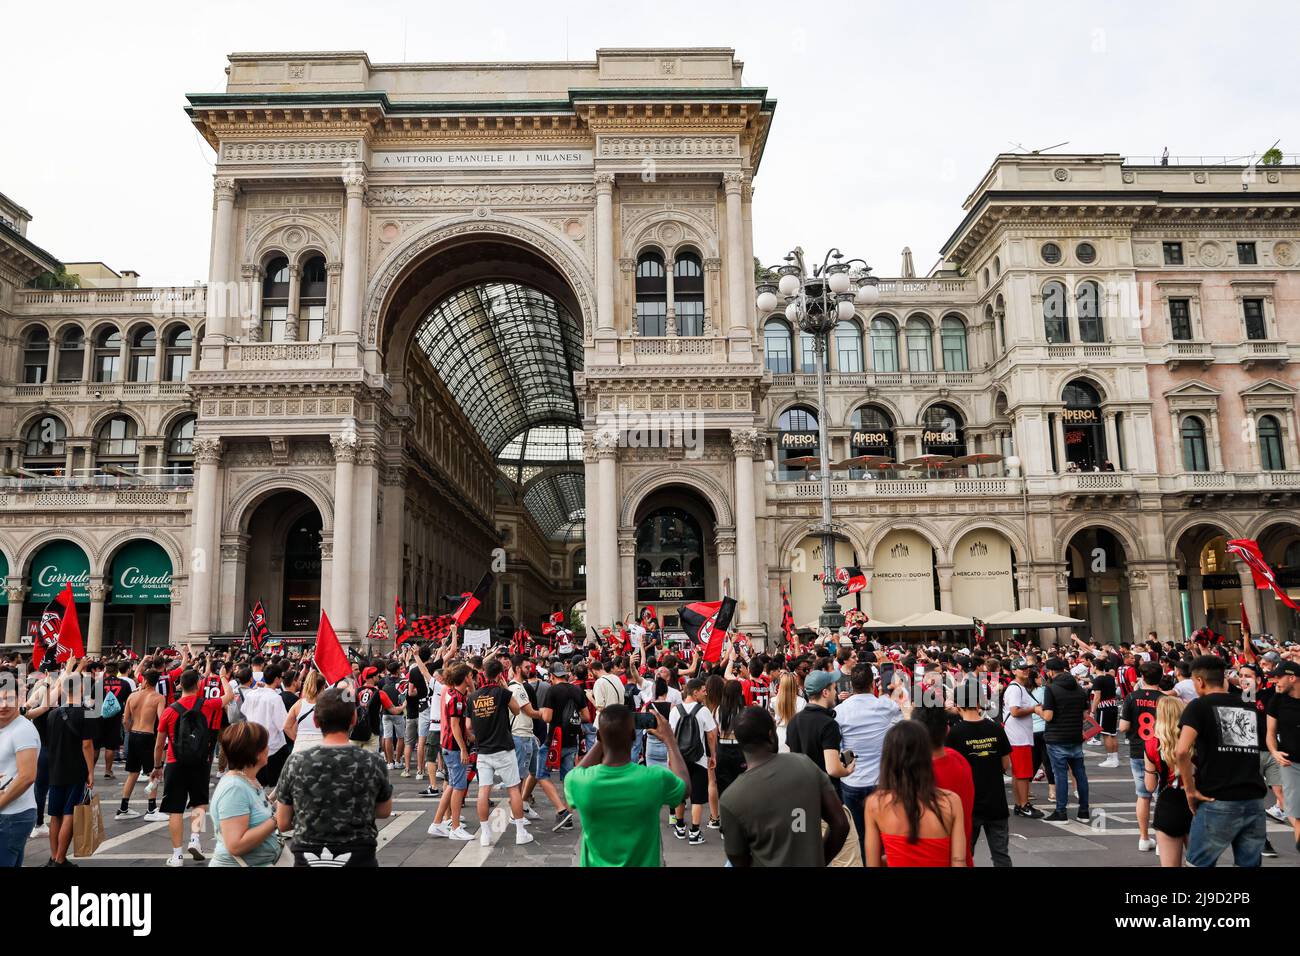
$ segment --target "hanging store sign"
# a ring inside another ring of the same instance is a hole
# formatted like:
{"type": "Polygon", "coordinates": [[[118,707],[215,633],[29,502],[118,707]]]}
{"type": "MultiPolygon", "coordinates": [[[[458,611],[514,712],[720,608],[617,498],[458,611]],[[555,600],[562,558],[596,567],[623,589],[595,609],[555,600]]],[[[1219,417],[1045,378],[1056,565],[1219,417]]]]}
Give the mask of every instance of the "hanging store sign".
{"type": "Polygon", "coordinates": [[[90,574],[88,558],[82,550],[73,543],[60,541],[52,543],[41,550],[32,563],[29,600],[34,603],[49,602],[69,583],[73,586],[74,599],[81,603],[89,600],[88,589],[90,574]]]}
{"type": "Polygon", "coordinates": [[[874,431],[856,430],[851,433],[850,443],[856,449],[889,449],[893,447],[892,433],[884,431],[874,431]]]}
{"type": "Polygon", "coordinates": [[[780,446],[782,450],[789,451],[807,452],[814,451],[818,448],[818,432],[800,431],[802,432],[785,432],[780,435],[780,446]]]}
{"type": "Polygon", "coordinates": [[[1062,412],[1062,421],[1066,424],[1096,424],[1100,420],[1096,409],[1090,408],[1065,408],[1062,412]]]}

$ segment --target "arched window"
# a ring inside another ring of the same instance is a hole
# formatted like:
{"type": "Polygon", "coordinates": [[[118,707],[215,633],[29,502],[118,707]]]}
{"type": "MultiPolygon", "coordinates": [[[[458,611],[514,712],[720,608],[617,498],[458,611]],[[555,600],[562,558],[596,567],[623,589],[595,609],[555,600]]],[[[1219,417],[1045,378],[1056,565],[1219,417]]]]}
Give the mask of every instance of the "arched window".
{"type": "MultiPolygon", "coordinates": [[[[891,458],[895,457],[894,422],[889,413],[878,406],[866,405],[858,409],[853,415],[853,429],[850,435],[850,455],[854,457],[864,455],[877,455],[891,458]]],[[[861,478],[866,474],[865,470],[852,470],[850,477],[861,478]]]]}
{"type": "Polygon", "coordinates": [[[23,383],[28,384],[46,384],[49,380],[49,332],[45,328],[35,327],[28,332],[24,341],[24,362],[23,383]]]}
{"type": "Polygon", "coordinates": [[[153,327],[143,327],[133,333],[130,356],[131,382],[146,382],[155,380],[157,369],[157,357],[156,353],[157,337],[153,327]]]}
{"type": "Polygon", "coordinates": [[[805,407],[794,407],[782,413],[778,420],[777,450],[778,476],[780,480],[797,480],[812,474],[816,469],[786,468],[784,463],[787,459],[819,455],[819,426],[815,411],[805,407]]]}
{"type": "Polygon", "coordinates": [[[26,433],[23,466],[24,470],[44,475],[62,475],[66,462],[66,428],[63,421],[51,414],[38,419],[29,426],[26,433]]]}
{"type": "Polygon", "coordinates": [[[1067,343],[1070,341],[1066,303],[1067,297],[1064,285],[1056,280],[1044,285],[1042,295],[1044,326],[1046,339],[1049,344],[1067,343]]]}
{"type": "Polygon", "coordinates": [[[1260,451],[1261,469],[1268,471],[1280,471],[1286,468],[1284,451],[1281,436],[1281,430],[1277,417],[1266,415],[1259,419],[1257,430],[1260,451]]]}
{"type": "Polygon", "coordinates": [[[193,443],[196,421],[195,416],[187,416],[175,423],[169,431],[166,447],[166,474],[174,479],[193,474],[194,460],[193,443]]]}
{"type": "Polygon", "coordinates": [[[645,517],[638,525],[636,539],[636,598],[638,602],[658,603],[676,600],[697,600],[704,597],[703,538],[698,522],[690,513],[678,508],[667,507],[658,509],[645,517]]]}
{"type": "Polygon", "coordinates": [[[680,252],[676,257],[673,270],[673,297],[678,335],[691,336],[703,335],[704,328],[704,275],[699,257],[694,252],[680,252]]]}
{"type": "Polygon", "coordinates": [[[944,317],[941,323],[940,334],[944,369],[948,371],[967,371],[969,367],[966,328],[965,323],[957,316],[950,315],[944,317]]]}
{"type": "Polygon", "coordinates": [[[308,259],[302,269],[298,321],[299,339],[305,341],[318,341],[324,337],[327,287],[327,271],[324,256],[317,255],[308,259]]]}
{"type": "Polygon", "coordinates": [[[1101,397],[1096,388],[1086,381],[1076,380],[1066,385],[1061,394],[1065,407],[1062,411],[1062,429],[1065,445],[1065,461],[1074,464],[1077,470],[1088,471],[1102,468],[1108,459],[1102,418],[1101,397]]]}
{"type": "Polygon", "coordinates": [[[940,403],[931,406],[926,410],[922,418],[921,446],[923,454],[944,455],[952,457],[958,457],[966,454],[964,431],[964,421],[960,413],[950,405],[940,403]]]}
{"type": "Polygon", "coordinates": [[[646,251],[638,258],[635,276],[635,287],[636,295],[635,310],[638,334],[642,336],[666,336],[667,300],[667,280],[663,258],[657,251],[646,251]]]}
{"type": "Polygon", "coordinates": [[[289,304],[290,269],[287,257],[279,256],[268,262],[264,269],[263,276],[262,306],[260,337],[263,342],[284,342],[289,304]]]}
{"type": "Polygon", "coordinates": [[[771,318],[764,325],[764,344],[766,368],[775,374],[788,374],[792,372],[792,348],[790,327],[781,319],[771,318]]]}
{"type": "Polygon", "coordinates": [[[99,332],[95,341],[94,359],[95,363],[95,381],[105,383],[118,380],[121,372],[122,335],[116,328],[106,327],[99,332]]]}
{"type": "Polygon", "coordinates": [[[897,372],[899,367],[898,354],[897,325],[891,317],[881,316],[871,320],[871,338],[873,357],[873,370],[877,372],[897,372]]]}
{"type": "Polygon", "coordinates": [[[179,325],[172,328],[167,334],[165,380],[171,382],[183,382],[191,369],[193,336],[188,326],[179,325]]]}
{"type": "Polygon", "coordinates": [[[837,370],[842,373],[857,373],[863,371],[862,341],[862,326],[855,320],[837,323],[835,333],[837,370]]]}
{"type": "Polygon", "coordinates": [[[1189,472],[1205,472],[1209,470],[1209,463],[1204,423],[1197,416],[1185,416],[1181,426],[1181,435],[1184,471],[1189,472]]]}
{"type": "Polygon", "coordinates": [[[1105,341],[1101,311],[1101,295],[1099,286],[1096,282],[1088,280],[1080,283],[1076,291],[1076,310],[1080,341],[1086,343],[1099,343],[1105,341]]]}
{"type": "Polygon", "coordinates": [[[817,371],[816,360],[816,341],[812,335],[801,330],[798,334],[800,357],[800,371],[805,374],[813,374],[817,371]]]}
{"type": "Polygon", "coordinates": [[[80,327],[70,326],[62,332],[59,343],[57,381],[62,382],[79,382],[83,379],[85,350],[86,346],[84,332],[80,327]]]}
{"type": "Polygon", "coordinates": [[[928,372],[934,370],[932,327],[928,319],[921,316],[913,316],[907,320],[906,331],[909,370],[916,372],[928,372]]]}
{"type": "Polygon", "coordinates": [[[119,415],[111,418],[100,427],[97,437],[97,462],[101,467],[107,464],[114,464],[122,467],[135,468],[138,456],[136,422],[131,417],[119,415]]]}

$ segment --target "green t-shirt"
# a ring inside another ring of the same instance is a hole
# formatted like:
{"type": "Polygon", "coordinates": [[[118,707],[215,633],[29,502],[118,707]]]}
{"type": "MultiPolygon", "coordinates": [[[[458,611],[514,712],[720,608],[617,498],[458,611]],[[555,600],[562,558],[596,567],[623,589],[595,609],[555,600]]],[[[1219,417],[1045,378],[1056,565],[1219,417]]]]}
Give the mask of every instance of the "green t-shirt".
{"type": "Polygon", "coordinates": [[[579,866],[656,867],[661,865],[660,808],[666,805],[674,806],[684,800],[686,784],[667,768],[629,764],[615,767],[604,765],[574,769],[565,777],[565,791],[569,804],[580,814],[582,829],[579,866]]]}

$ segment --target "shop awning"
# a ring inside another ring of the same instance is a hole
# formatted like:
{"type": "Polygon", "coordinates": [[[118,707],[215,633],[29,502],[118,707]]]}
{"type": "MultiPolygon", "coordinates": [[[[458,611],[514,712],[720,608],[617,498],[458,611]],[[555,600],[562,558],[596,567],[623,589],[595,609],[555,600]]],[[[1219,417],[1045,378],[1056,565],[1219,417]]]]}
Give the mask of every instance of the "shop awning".
{"type": "Polygon", "coordinates": [[[42,548],[32,561],[29,600],[34,603],[46,603],[51,600],[70,582],[73,587],[74,599],[80,603],[89,601],[88,589],[90,574],[88,557],[76,544],[66,541],[55,541],[42,548]]]}
{"type": "Polygon", "coordinates": [[[911,615],[895,623],[872,620],[865,627],[867,631],[913,633],[929,631],[973,629],[973,622],[971,618],[936,610],[932,610],[911,615]]]}
{"type": "Polygon", "coordinates": [[[1086,622],[1075,618],[1030,608],[1014,611],[1003,611],[989,616],[984,622],[989,629],[1019,629],[1050,628],[1081,625],[1086,622]]]}
{"type": "Polygon", "coordinates": [[[112,565],[111,591],[110,602],[115,605],[134,604],[169,604],[171,600],[172,570],[171,562],[165,551],[156,543],[141,540],[128,543],[114,557],[112,565]]]}

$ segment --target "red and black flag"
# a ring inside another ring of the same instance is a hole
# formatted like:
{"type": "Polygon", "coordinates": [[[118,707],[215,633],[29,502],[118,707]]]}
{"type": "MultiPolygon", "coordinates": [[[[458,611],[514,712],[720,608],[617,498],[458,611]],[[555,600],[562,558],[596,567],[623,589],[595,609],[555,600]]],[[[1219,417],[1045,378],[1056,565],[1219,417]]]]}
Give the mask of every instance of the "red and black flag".
{"type": "Polygon", "coordinates": [[[648,605],[641,610],[639,621],[640,625],[647,631],[657,631],[659,628],[659,624],[656,611],[653,605],[648,605]]]}
{"type": "Polygon", "coordinates": [[[269,627],[267,622],[265,609],[260,599],[255,604],[250,612],[245,633],[245,640],[249,642],[255,652],[259,652],[264,642],[270,635],[269,627]]]}
{"type": "Polygon", "coordinates": [[[527,628],[522,625],[515,630],[510,643],[510,654],[528,655],[532,649],[532,638],[527,628]]]}
{"type": "Polygon", "coordinates": [[[484,574],[472,592],[465,592],[450,599],[457,604],[450,616],[452,622],[459,627],[463,627],[481,605],[491,588],[493,581],[493,576],[490,571],[484,574]]]}
{"type": "Polygon", "coordinates": [[[985,622],[978,618],[972,617],[972,621],[976,636],[978,641],[982,643],[986,637],[987,626],[985,622]]]}
{"type": "Polygon", "coordinates": [[[374,642],[386,642],[391,639],[389,628],[386,618],[382,615],[378,615],[369,628],[366,636],[369,641],[374,642]]]}
{"type": "Polygon", "coordinates": [[[85,653],[71,583],[66,583],[64,589],[49,602],[37,626],[32,657],[32,669],[39,670],[46,655],[52,655],[56,664],[64,664],[69,658],[80,659],[85,653]]]}
{"type": "Polygon", "coordinates": [[[704,644],[703,660],[708,664],[720,660],[723,641],[733,619],[736,606],[735,598],[726,597],[717,602],[698,602],[679,607],[679,619],[684,631],[693,641],[704,644]]]}
{"type": "Polygon", "coordinates": [[[412,636],[419,641],[428,642],[441,642],[450,635],[452,626],[455,622],[451,615],[440,615],[436,616],[422,615],[411,622],[410,628],[412,636]]]}
{"type": "Polygon", "coordinates": [[[783,587],[781,591],[782,599],[782,615],[781,626],[783,635],[787,644],[793,644],[795,637],[795,627],[794,620],[787,590],[783,587]]]}
{"type": "Polygon", "coordinates": [[[399,647],[408,639],[412,636],[412,629],[400,602],[400,598],[395,597],[394,635],[395,639],[395,647],[399,647]]]}
{"type": "Polygon", "coordinates": [[[865,589],[867,585],[866,575],[857,567],[842,567],[836,569],[835,575],[836,585],[836,595],[837,599],[847,595],[857,593],[865,589]]]}
{"type": "Polygon", "coordinates": [[[1278,599],[1293,610],[1300,611],[1300,606],[1287,594],[1278,581],[1274,572],[1265,560],[1259,547],[1258,542],[1252,539],[1232,539],[1227,542],[1226,550],[1243,560],[1251,570],[1257,590],[1272,590],[1278,599]]]}

